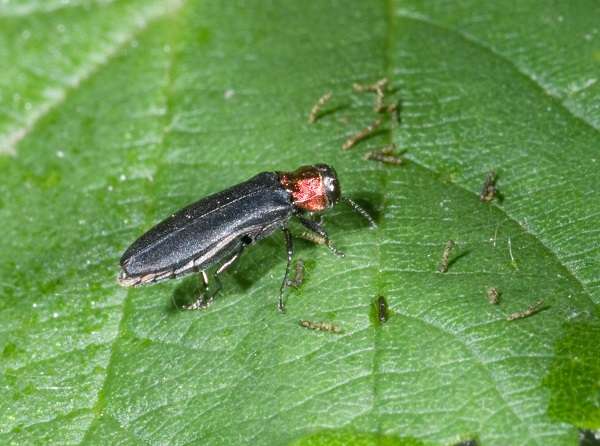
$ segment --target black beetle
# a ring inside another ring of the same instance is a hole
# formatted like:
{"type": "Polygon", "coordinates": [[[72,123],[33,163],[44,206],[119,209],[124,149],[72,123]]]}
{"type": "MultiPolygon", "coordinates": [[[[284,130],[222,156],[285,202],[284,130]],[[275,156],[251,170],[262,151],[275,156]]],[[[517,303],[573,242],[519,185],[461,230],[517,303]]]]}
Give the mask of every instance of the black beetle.
{"type": "Polygon", "coordinates": [[[303,166],[293,172],[263,172],[244,182],[200,200],[178,211],[146,232],[127,249],[120,260],[121,270],[117,281],[123,286],[134,286],[149,284],[195,272],[201,272],[205,290],[194,303],[184,306],[185,309],[197,309],[206,307],[221,288],[219,277],[241,254],[244,248],[280,229],[284,232],[287,248],[287,267],[280,291],[278,309],[284,311],[283,292],[287,282],[293,251],[291,235],[286,225],[294,215],[307,228],[325,239],[327,245],[331,247],[328,236],[320,223],[306,218],[306,214],[323,211],[343,200],[375,226],[374,222],[368,213],[351,200],[342,196],[338,179],[334,169],[324,163],[311,166],[303,166]],[[213,276],[217,285],[213,292],[209,293],[206,270],[215,264],[219,265],[213,276]]]}

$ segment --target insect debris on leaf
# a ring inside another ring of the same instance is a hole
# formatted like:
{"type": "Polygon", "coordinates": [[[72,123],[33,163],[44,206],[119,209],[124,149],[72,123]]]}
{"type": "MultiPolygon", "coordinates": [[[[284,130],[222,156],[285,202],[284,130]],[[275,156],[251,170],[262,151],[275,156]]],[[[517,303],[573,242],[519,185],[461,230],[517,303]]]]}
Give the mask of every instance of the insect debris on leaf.
{"type": "Polygon", "coordinates": [[[510,321],[526,318],[535,314],[546,308],[544,305],[544,300],[540,299],[533,304],[529,306],[526,310],[515,312],[507,316],[507,320],[510,321]]]}
{"type": "Polygon", "coordinates": [[[332,92],[330,91],[321,96],[311,109],[308,120],[309,123],[315,123],[319,117],[319,113],[320,113],[323,106],[330,100],[332,96],[332,92]]]}
{"type": "Polygon", "coordinates": [[[307,320],[300,320],[299,325],[305,328],[320,331],[336,333],[341,333],[341,328],[334,324],[326,322],[315,322],[307,320]]]}
{"type": "Polygon", "coordinates": [[[445,246],[443,251],[441,260],[438,267],[438,271],[442,273],[444,273],[448,271],[449,261],[450,255],[453,248],[455,247],[456,243],[452,240],[448,240],[445,246]]]}

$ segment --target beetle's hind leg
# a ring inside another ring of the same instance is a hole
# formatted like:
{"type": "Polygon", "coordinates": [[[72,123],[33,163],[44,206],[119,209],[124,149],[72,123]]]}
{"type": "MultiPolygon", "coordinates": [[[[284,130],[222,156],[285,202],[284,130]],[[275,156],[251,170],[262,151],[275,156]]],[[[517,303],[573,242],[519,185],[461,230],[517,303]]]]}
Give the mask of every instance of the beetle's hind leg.
{"type": "Polygon", "coordinates": [[[290,232],[288,228],[283,228],[286,244],[287,256],[287,262],[285,274],[280,288],[279,298],[278,305],[278,310],[283,313],[285,310],[285,306],[283,300],[283,293],[288,284],[288,278],[293,255],[293,246],[292,237],[290,232]]]}
{"type": "Polygon", "coordinates": [[[219,275],[226,271],[240,256],[245,245],[242,245],[239,250],[216,270],[212,277],[215,284],[212,290],[209,290],[209,284],[208,277],[205,271],[201,271],[201,273],[204,289],[193,303],[187,305],[183,305],[182,308],[186,310],[195,310],[207,308],[213,301],[215,296],[217,295],[222,288],[222,284],[219,275]]]}
{"type": "Polygon", "coordinates": [[[202,281],[201,286],[202,290],[199,295],[193,303],[181,306],[182,309],[187,310],[194,310],[201,309],[207,307],[209,303],[207,303],[208,300],[212,300],[213,295],[207,300],[207,292],[209,288],[209,282],[208,277],[206,271],[202,270],[200,273],[200,277],[202,281]]]}

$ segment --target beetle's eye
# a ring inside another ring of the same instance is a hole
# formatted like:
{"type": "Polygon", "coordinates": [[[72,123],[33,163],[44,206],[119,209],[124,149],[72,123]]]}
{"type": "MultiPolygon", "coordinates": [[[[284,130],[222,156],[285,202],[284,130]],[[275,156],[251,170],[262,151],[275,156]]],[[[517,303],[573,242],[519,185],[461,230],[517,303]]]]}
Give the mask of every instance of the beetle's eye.
{"type": "Polygon", "coordinates": [[[323,182],[329,205],[329,206],[333,206],[339,201],[341,193],[339,183],[335,171],[328,167],[326,172],[324,172],[323,177],[323,182]]]}

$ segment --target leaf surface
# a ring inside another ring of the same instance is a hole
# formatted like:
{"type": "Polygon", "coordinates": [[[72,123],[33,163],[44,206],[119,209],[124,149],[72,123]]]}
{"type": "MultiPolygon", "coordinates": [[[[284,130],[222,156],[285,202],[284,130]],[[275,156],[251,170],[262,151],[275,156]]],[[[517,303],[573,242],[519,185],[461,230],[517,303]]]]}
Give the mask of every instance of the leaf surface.
{"type": "Polygon", "coordinates": [[[599,199],[599,10],[596,2],[582,0],[569,7],[541,2],[351,2],[184,1],[3,2],[0,8],[0,58],[7,63],[0,76],[0,215],[4,230],[0,243],[0,444],[404,444],[447,445],[475,438],[482,445],[576,445],[579,428],[600,429],[600,284],[599,199]],[[321,247],[296,239],[296,257],[306,261],[305,281],[299,289],[287,291],[287,314],[276,313],[275,304],[286,261],[280,233],[251,248],[223,279],[225,289],[208,311],[178,312],[171,300],[194,298],[195,277],[130,291],[115,284],[120,254],[140,234],[181,206],[266,170],[286,170],[317,162],[332,164],[338,172],[344,193],[371,209],[380,226],[374,231],[342,204],[327,214],[324,221],[336,246],[347,254],[342,260],[321,247]],[[352,82],[372,82],[386,75],[390,80],[389,99],[401,104],[399,126],[386,119],[380,132],[347,151],[340,150],[347,137],[374,121],[373,95],[352,93],[352,82]],[[362,160],[366,151],[392,142],[405,151],[406,163],[398,167],[362,160]],[[496,170],[502,200],[482,204],[478,194],[489,170],[496,170]],[[317,124],[307,124],[308,111],[326,90],[334,95],[317,124]],[[312,332],[297,325],[300,319],[336,323],[342,333],[312,332]],[[526,319],[507,322],[507,316],[541,299],[548,308],[526,319]],[[456,241],[448,273],[436,272],[445,243],[456,241]],[[386,323],[375,320],[372,302],[383,295],[391,312],[386,323]],[[501,290],[500,305],[490,305],[485,295],[490,286],[501,290]]]}

